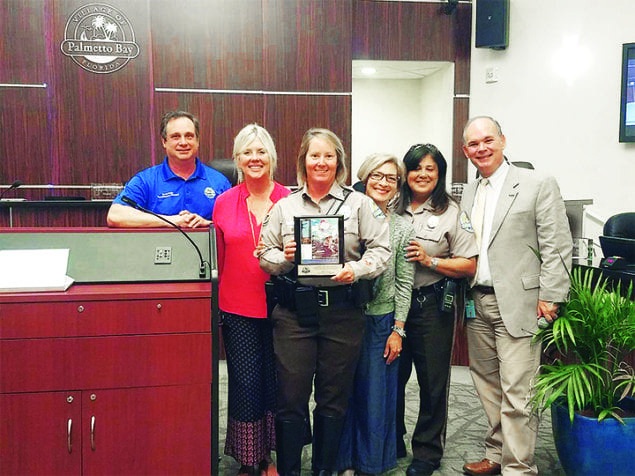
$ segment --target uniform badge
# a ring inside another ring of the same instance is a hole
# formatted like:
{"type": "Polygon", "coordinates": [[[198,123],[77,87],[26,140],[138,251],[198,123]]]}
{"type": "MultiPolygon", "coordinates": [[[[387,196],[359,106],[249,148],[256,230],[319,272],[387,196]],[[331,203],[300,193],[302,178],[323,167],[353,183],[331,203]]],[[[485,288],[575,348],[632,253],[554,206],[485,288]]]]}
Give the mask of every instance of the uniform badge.
{"type": "Polygon", "coordinates": [[[439,219],[438,216],[433,215],[431,216],[430,216],[427,222],[427,226],[429,229],[433,229],[437,227],[439,223],[439,219]]]}
{"type": "Polygon", "coordinates": [[[213,188],[209,187],[207,187],[204,189],[204,193],[207,198],[212,199],[216,196],[216,193],[213,188]]]}
{"type": "Polygon", "coordinates": [[[470,220],[466,212],[462,211],[459,218],[461,228],[471,233],[474,233],[474,230],[470,220]]]}

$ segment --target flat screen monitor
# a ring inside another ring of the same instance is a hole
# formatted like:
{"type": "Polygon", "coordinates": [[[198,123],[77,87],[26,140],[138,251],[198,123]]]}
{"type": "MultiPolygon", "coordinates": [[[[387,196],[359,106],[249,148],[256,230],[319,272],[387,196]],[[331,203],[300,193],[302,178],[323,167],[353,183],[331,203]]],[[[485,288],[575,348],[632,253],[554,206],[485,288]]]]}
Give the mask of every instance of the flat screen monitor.
{"type": "Polygon", "coordinates": [[[635,43],[623,44],[622,66],[621,93],[620,124],[619,137],[620,142],[635,142],[635,43]]]}

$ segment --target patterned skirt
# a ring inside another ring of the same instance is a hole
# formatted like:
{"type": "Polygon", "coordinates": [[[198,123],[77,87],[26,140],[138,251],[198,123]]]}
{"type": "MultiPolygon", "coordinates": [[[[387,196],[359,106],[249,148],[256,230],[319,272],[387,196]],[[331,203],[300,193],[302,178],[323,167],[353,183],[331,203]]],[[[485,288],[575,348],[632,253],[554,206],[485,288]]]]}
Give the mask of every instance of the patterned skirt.
{"type": "Polygon", "coordinates": [[[276,378],[271,326],[267,319],[251,318],[225,312],[221,312],[223,338],[226,354],[228,374],[228,418],[226,442],[224,452],[238,461],[241,465],[254,466],[269,456],[275,447],[276,378]]]}

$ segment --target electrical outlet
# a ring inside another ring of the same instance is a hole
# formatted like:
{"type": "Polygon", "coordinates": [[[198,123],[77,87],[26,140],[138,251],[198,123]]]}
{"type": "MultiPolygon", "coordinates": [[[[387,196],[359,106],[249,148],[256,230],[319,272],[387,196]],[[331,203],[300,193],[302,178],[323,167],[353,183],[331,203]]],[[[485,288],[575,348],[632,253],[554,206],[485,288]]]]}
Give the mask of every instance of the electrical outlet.
{"type": "Polygon", "coordinates": [[[172,260],[172,247],[155,247],[155,253],[154,264],[171,264],[172,260]]]}
{"type": "Polygon", "coordinates": [[[486,83],[495,83],[499,81],[498,72],[498,68],[490,67],[486,69],[486,83]]]}

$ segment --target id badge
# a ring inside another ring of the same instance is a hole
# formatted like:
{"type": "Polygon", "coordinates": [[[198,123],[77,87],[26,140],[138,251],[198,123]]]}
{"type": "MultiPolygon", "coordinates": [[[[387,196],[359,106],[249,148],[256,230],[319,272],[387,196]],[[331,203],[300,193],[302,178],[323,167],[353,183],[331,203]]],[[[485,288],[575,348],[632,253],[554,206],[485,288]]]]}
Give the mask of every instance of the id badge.
{"type": "Polygon", "coordinates": [[[471,318],[476,318],[475,306],[474,299],[470,298],[466,300],[465,307],[465,312],[466,318],[473,319],[471,318]]]}

